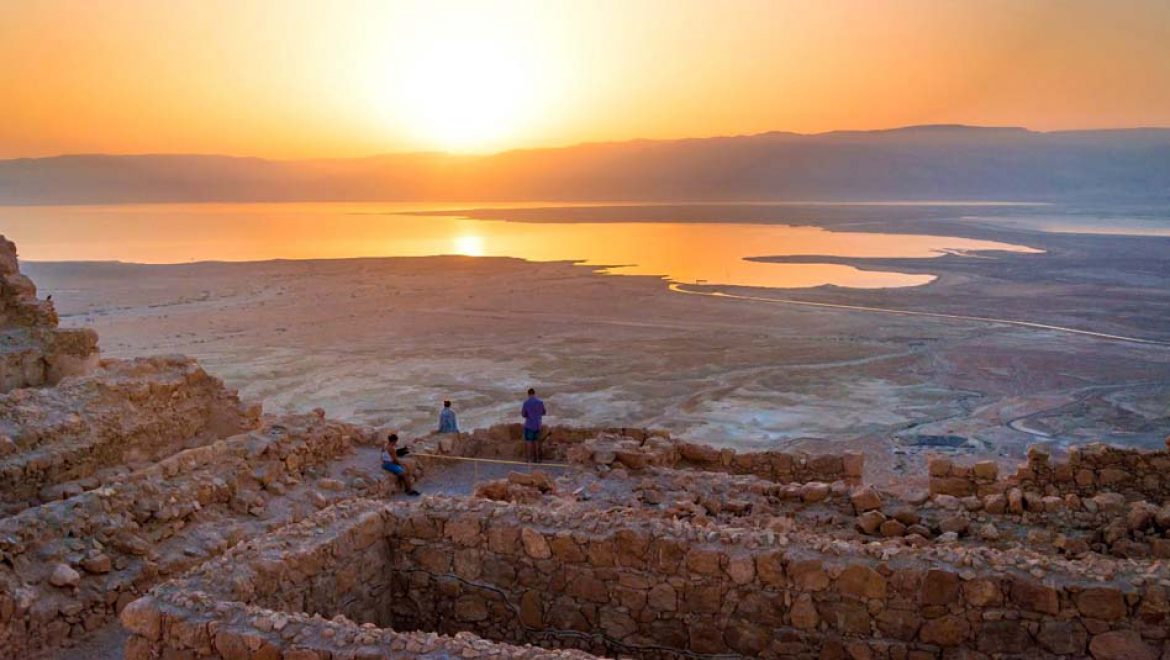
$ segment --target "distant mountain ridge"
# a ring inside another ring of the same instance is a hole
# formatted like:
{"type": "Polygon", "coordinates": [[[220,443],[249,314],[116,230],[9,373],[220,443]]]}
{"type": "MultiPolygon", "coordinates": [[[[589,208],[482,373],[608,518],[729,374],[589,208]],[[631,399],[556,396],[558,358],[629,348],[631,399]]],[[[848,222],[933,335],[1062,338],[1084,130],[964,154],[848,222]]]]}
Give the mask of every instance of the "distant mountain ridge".
{"type": "Polygon", "coordinates": [[[618,201],[919,200],[946,199],[1039,201],[1122,198],[1135,201],[1170,201],[1170,128],[1151,128],[1041,132],[1021,128],[930,125],[869,131],[838,131],[816,134],[773,132],[745,136],[593,143],[565,147],[517,150],[488,155],[408,153],[352,158],[285,160],[194,154],[105,155],[97,154],[0,160],[0,204],[70,204],[178,202],[414,201],[618,201]]]}

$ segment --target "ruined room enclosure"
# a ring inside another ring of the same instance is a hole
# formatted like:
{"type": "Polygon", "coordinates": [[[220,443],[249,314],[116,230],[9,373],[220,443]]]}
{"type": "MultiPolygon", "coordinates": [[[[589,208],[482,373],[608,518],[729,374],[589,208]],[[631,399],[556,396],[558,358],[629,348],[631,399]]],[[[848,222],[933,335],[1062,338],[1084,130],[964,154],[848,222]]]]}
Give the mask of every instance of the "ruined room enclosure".
{"type": "MultiPolygon", "coordinates": [[[[1142,559],[1170,559],[1170,491],[1166,486],[1170,454],[1090,445],[1072,451],[1068,462],[1053,462],[1045,451],[1037,446],[1015,474],[1001,477],[994,461],[962,466],[942,457],[930,459],[930,476],[921,491],[901,488],[896,492],[859,484],[863,457],[855,453],[812,455],[779,451],[739,452],[680,442],[659,431],[556,429],[563,439],[556,451],[575,469],[542,471],[539,466],[520,467],[506,478],[480,481],[475,490],[477,497],[534,505],[555,496],[590,502],[595,508],[620,507],[703,526],[730,525],[783,532],[814,529],[824,537],[850,541],[896,539],[909,546],[945,545],[1006,550],[1021,546],[1052,556],[1089,560],[1096,556],[1142,559]]],[[[487,456],[513,458],[523,451],[519,428],[502,426],[457,436],[430,436],[414,443],[425,450],[462,458],[487,456]]],[[[423,458],[438,469],[449,460],[423,458]]]]}
{"type": "Polygon", "coordinates": [[[979,552],[984,565],[974,571],[965,554],[944,551],[895,552],[880,544],[818,543],[814,536],[790,537],[737,528],[712,529],[619,511],[598,511],[579,503],[553,509],[461,498],[437,498],[411,504],[350,500],[261,539],[246,542],[185,577],[165,584],[128,609],[122,620],[134,635],[127,646],[128,658],[144,658],[167,652],[232,658],[234,648],[298,658],[379,657],[474,650],[524,656],[523,644],[548,649],[570,648],[601,655],[642,657],[767,656],[817,657],[828,650],[881,657],[937,657],[950,649],[974,648],[984,653],[1034,657],[1076,656],[1111,645],[1147,650],[1164,638],[1168,603],[1166,586],[1131,563],[1110,560],[1111,581],[1080,573],[1072,562],[1051,562],[1039,577],[1028,553],[979,552]]]}
{"type": "MultiPolygon", "coordinates": [[[[994,468],[933,464],[932,490],[972,488],[992,506],[936,491],[910,503],[857,482],[861,457],[732,452],[680,442],[658,433],[562,429],[564,458],[572,468],[555,479],[536,468],[478,484],[473,498],[426,498],[416,503],[344,502],[307,521],[238,548],[194,575],[158,588],[123,620],[132,632],[131,657],[149,657],[167,650],[231,658],[232,649],[246,647],[311,657],[475,652],[523,655],[537,649],[572,649],[605,656],[655,657],[872,655],[878,657],[936,657],[964,648],[991,655],[1034,657],[1078,656],[1141,657],[1166,643],[1170,580],[1162,563],[1145,557],[1119,558],[1094,550],[1062,556],[1029,547],[1036,537],[987,537],[970,520],[955,528],[955,517],[999,515],[1001,527],[1042,530],[1058,525],[1040,505],[1067,471],[1036,451],[1015,476],[1000,480],[994,468]],[[202,621],[214,611],[215,635],[192,632],[186,621],[202,621]],[[150,621],[171,621],[182,634],[170,634],[150,621]],[[865,528],[873,514],[884,517],[879,531],[865,528]]],[[[1159,497],[1166,485],[1158,470],[1168,453],[1088,448],[1073,459],[1098,473],[1125,464],[1138,479],[1116,494],[1110,471],[1103,478],[1081,475],[1081,496],[1091,503],[1101,487],[1113,499],[1159,497]]],[[[412,445],[425,454],[511,459],[520,450],[518,428],[497,427],[472,434],[419,439],[412,445]]]]}
{"type": "Polygon", "coordinates": [[[155,585],[218,555],[243,540],[267,533],[354,495],[385,496],[396,486],[367,469],[353,469],[354,459],[359,459],[366,432],[310,414],[268,420],[257,429],[176,453],[120,476],[116,480],[28,507],[0,519],[0,644],[19,657],[44,649],[72,646],[115,620],[116,614],[155,585]]]}

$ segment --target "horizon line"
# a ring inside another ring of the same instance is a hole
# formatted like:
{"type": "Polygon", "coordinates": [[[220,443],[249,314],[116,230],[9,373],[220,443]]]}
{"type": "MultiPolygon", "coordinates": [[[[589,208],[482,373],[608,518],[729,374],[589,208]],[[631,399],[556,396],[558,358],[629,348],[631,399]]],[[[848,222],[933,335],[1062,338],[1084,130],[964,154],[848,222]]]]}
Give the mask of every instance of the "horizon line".
{"type": "Polygon", "coordinates": [[[241,155],[218,152],[64,152],[51,154],[0,158],[0,163],[27,160],[45,160],[61,158],[96,157],[211,157],[274,162],[296,162],[374,159],[388,157],[417,157],[421,156],[471,159],[486,158],[512,153],[550,151],[591,146],[608,146],[641,143],[659,143],[754,138],[774,135],[810,138],[847,134],[875,134],[927,129],[953,129],[1009,131],[1040,135],[1105,132],[1154,131],[1170,131],[1170,126],[1147,125],[1049,130],[1037,130],[1025,126],[948,123],[913,124],[871,129],[838,129],[806,133],[777,129],[758,132],[670,138],[637,138],[588,141],[533,147],[519,147],[483,152],[466,152],[437,150],[393,151],[347,156],[272,157],[252,155],[241,155]]]}

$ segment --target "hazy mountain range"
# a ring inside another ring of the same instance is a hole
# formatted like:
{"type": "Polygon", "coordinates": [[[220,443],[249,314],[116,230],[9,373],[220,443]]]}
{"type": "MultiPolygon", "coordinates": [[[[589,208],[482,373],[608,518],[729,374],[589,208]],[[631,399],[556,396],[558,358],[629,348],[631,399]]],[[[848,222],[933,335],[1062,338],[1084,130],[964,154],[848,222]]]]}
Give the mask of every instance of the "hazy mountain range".
{"type": "Polygon", "coordinates": [[[879,131],[842,131],[810,135],[776,132],[748,136],[660,141],[643,140],[514,151],[479,156],[419,153],[340,159],[272,160],[215,155],[78,155],[0,160],[0,204],[49,204],[162,202],[329,201],[655,200],[660,201],[953,199],[1058,200],[1122,198],[1150,202],[1170,201],[1170,128],[1040,132],[1020,128],[947,126],[911,127],[879,131]]]}

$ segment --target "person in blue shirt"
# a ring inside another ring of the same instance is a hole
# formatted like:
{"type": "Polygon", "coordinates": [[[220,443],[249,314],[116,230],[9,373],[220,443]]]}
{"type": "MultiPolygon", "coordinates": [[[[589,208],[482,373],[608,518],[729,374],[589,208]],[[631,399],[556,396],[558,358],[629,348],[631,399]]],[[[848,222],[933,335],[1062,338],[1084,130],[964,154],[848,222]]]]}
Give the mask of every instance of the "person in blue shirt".
{"type": "Polygon", "coordinates": [[[547,413],[543,401],[536,397],[536,392],[531,387],[528,391],[528,397],[522,405],[521,414],[524,419],[523,432],[527,458],[529,462],[541,463],[542,459],[542,440],[541,436],[542,424],[542,419],[547,413]]]}
{"type": "Polygon", "coordinates": [[[451,406],[451,401],[447,400],[443,402],[443,408],[439,417],[439,424],[438,433],[459,433],[457,422],[456,415],[451,406]]]}
{"type": "Polygon", "coordinates": [[[382,465],[383,469],[395,475],[402,484],[406,494],[410,496],[420,496],[419,492],[413,488],[413,481],[406,468],[399,460],[397,444],[398,440],[398,436],[394,433],[389,433],[387,440],[381,455],[382,465]]]}

